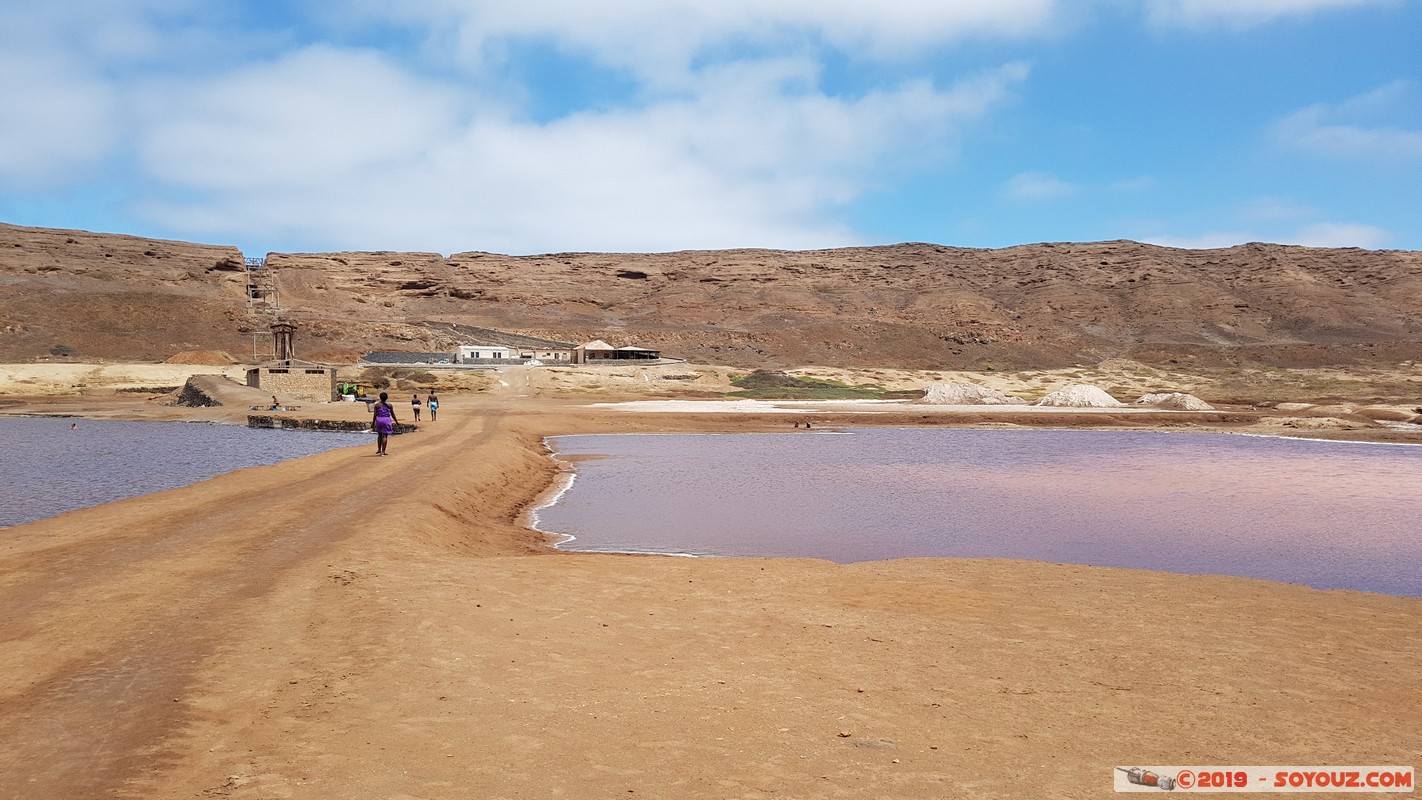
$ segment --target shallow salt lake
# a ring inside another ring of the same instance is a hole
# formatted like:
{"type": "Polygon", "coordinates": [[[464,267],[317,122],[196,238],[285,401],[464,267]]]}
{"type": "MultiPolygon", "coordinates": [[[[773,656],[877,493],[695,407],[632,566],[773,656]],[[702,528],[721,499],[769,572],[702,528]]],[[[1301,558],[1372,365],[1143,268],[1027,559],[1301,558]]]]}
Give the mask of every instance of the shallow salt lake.
{"type": "Polygon", "coordinates": [[[250,429],[242,426],[165,422],[137,422],[59,418],[0,418],[0,434],[7,446],[7,474],[0,488],[0,526],[11,526],[52,516],[63,512],[189,484],[246,467],[266,465],[342,447],[370,443],[372,439],[360,435],[250,429]]]}
{"type": "Polygon", "coordinates": [[[841,433],[565,436],[550,440],[557,454],[578,457],[576,481],[553,505],[537,511],[537,528],[576,537],[562,546],[571,550],[730,556],[802,556],[845,562],[920,556],[998,557],[1264,578],[1314,586],[1422,596],[1422,448],[1199,433],[1039,430],[864,429],[841,433]]]}

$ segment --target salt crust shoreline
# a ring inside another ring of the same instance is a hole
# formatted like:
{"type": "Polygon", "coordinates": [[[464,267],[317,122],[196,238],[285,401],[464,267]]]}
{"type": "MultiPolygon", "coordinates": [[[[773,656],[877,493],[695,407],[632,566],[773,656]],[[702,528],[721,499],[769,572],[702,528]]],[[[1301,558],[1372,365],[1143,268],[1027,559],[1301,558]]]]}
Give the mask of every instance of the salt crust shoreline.
{"type": "MultiPolygon", "coordinates": [[[[554,548],[570,552],[701,558],[722,557],[703,554],[661,551],[595,550],[569,550],[564,546],[578,538],[572,534],[545,530],[540,527],[539,511],[553,507],[573,486],[578,476],[576,463],[558,459],[558,452],[552,445],[551,440],[557,438],[577,438],[586,436],[708,436],[763,435],[797,435],[777,432],[731,433],[669,432],[661,433],[636,432],[613,433],[563,434],[544,437],[542,443],[549,459],[558,465],[560,475],[566,475],[565,479],[554,478],[550,486],[529,509],[525,517],[526,526],[547,536],[564,538],[552,544],[554,548]]],[[[1420,447],[1422,443],[1380,442],[1315,438],[1229,431],[1156,430],[1144,431],[1132,431],[1156,435],[1206,434],[1333,444],[1379,445],[1410,447],[1420,447]]],[[[1035,427],[1030,430],[1068,430],[1080,433],[1119,433],[1123,431],[1110,429],[1053,428],[1035,427]]],[[[846,430],[826,430],[798,435],[853,435],[853,428],[846,430]]],[[[963,428],[971,430],[1001,430],[997,428],[963,428]]],[[[1169,574],[1191,574],[1154,570],[1169,574]]],[[[1056,563],[1040,559],[1028,559],[1048,563],[1056,563]]],[[[942,430],[938,428],[922,428],[922,430],[942,430]]]]}
{"type": "Polygon", "coordinates": [[[722,413],[731,414],[754,413],[800,414],[817,412],[826,413],[857,413],[878,414],[896,412],[920,414],[982,413],[1033,414],[1099,414],[1105,412],[1116,414],[1199,414],[1180,410],[1128,406],[1107,408],[1021,405],[911,405],[909,400],[847,400],[775,401],[748,399],[731,400],[641,400],[586,404],[589,409],[644,413],[722,413]]]}
{"type": "Polygon", "coordinates": [[[552,476],[547,487],[537,494],[535,499],[521,516],[521,523],[526,527],[550,537],[565,537],[552,544],[556,548],[577,538],[570,534],[542,530],[539,526],[540,522],[539,512],[556,504],[566,492],[572,488],[578,476],[573,463],[558,459],[558,454],[551,444],[550,437],[543,437],[541,441],[546,457],[556,465],[556,471],[552,476]]]}

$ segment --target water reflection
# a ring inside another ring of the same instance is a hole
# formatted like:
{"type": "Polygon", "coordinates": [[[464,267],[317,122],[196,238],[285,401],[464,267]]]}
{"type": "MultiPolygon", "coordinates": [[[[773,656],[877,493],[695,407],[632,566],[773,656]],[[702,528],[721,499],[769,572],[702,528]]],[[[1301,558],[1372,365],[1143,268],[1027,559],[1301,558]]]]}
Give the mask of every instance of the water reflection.
{"type": "Polygon", "coordinates": [[[7,475],[0,497],[0,526],[9,526],[52,516],[63,512],[193,483],[241,468],[268,464],[368,441],[360,436],[302,431],[256,430],[238,426],[161,422],[133,422],[39,418],[0,418],[0,433],[7,445],[7,475]]]}
{"type": "Polygon", "coordinates": [[[1071,563],[1252,576],[1314,585],[1422,596],[1422,538],[1415,533],[1421,508],[1422,448],[1202,434],[1095,431],[907,430],[868,429],[846,436],[771,434],[560,437],[553,442],[559,453],[612,455],[578,464],[578,482],[553,507],[540,511],[540,528],[576,536],[566,547],[580,550],[820,557],[842,562],[916,556],[1010,557],[1071,563]]]}

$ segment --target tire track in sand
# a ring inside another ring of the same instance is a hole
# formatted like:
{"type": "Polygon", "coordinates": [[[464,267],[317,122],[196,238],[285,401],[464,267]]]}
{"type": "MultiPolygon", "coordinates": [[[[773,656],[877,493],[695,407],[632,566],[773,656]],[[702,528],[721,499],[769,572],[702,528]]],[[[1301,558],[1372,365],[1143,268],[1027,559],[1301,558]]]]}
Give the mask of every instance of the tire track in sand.
{"type": "Polygon", "coordinates": [[[227,474],[204,483],[121,502],[11,529],[10,547],[0,546],[0,573],[8,577],[0,592],[0,641],[6,654],[0,657],[0,798],[94,797],[118,794],[128,779],[169,761],[162,744],[184,723],[184,694],[198,668],[241,613],[257,605],[283,580],[369,525],[389,525],[402,506],[419,500],[420,488],[464,448],[490,437],[499,422],[498,416],[441,420],[437,435],[401,436],[392,458],[376,459],[363,447],[340,450],[281,464],[227,474]],[[65,537],[77,522],[97,533],[65,537]]]}

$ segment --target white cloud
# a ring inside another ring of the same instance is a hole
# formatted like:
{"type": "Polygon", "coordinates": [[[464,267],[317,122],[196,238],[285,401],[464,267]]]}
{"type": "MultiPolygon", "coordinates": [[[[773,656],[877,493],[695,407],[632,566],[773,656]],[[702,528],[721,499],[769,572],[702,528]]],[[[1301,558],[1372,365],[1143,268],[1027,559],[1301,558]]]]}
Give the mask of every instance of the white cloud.
{"type": "Polygon", "coordinates": [[[1251,221],[1270,223],[1285,221],[1295,221],[1319,216],[1319,212],[1315,209],[1300,205],[1288,197],[1273,196],[1257,198],[1245,204],[1236,215],[1251,221]]]}
{"type": "Polygon", "coordinates": [[[1340,223],[1324,222],[1306,226],[1299,230],[1288,243],[1317,247],[1358,247],[1370,249],[1378,249],[1384,247],[1391,237],[1390,232],[1374,226],[1354,223],[1340,223]]]}
{"type": "Polygon", "coordinates": [[[1031,171],[1017,174],[1005,181],[998,194],[1003,199],[1017,203],[1037,203],[1076,197],[1084,194],[1098,196],[1104,192],[1120,194],[1137,194],[1154,190],[1159,186],[1158,179],[1148,175],[1099,183],[1074,183],[1063,180],[1047,172],[1031,171]]]}
{"type": "MultiPolygon", "coordinates": [[[[1226,212],[1235,223],[1244,225],[1243,229],[1213,231],[1191,236],[1178,237],[1174,236],[1147,237],[1141,240],[1173,247],[1206,249],[1231,246],[1256,241],[1319,247],[1359,247],[1373,249],[1384,247],[1392,238],[1391,233],[1374,225],[1331,221],[1327,219],[1326,212],[1300,204],[1292,198],[1285,196],[1261,196],[1244,202],[1226,212]]],[[[1152,227],[1162,227],[1157,221],[1152,227]]]]}
{"type": "Polygon", "coordinates": [[[1001,191],[1001,195],[1008,200],[1022,202],[1037,202],[1061,199],[1075,195],[1079,191],[1079,187],[1061,180],[1049,174],[1041,172],[1028,172],[1015,175],[1006,181],[1001,191]]]}
{"type": "Polygon", "coordinates": [[[1215,231],[1187,237],[1159,236],[1142,237],[1141,241],[1163,246],[1187,249],[1212,249],[1230,247],[1255,241],[1329,248],[1356,247],[1371,249],[1384,248],[1392,237],[1388,231],[1371,225],[1352,223],[1318,222],[1290,231],[1277,231],[1273,233],[1262,233],[1255,231],[1215,231]]]}
{"type": "Polygon", "coordinates": [[[452,135],[467,99],[449,89],[415,79],[377,54],[318,46],[295,52],[275,62],[257,65],[207,81],[152,84],[144,94],[142,127],[137,148],[142,164],[152,176],[171,183],[206,190],[250,189],[288,190],[304,183],[353,179],[367,171],[393,167],[414,160],[452,135]]]}
{"type": "Polygon", "coordinates": [[[1397,80],[1350,98],[1338,105],[1337,112],[1351,116],[1365,117],[1394,114],[1401,110],[1415,109],[1418,101],[1411,84],[1404,80],[1397,80]]]}
{"type": "Polygon", "coordinates": [[[1288,17],[1297,17],[1329,11],[1376,6],[1396,5],[1397,0],[1148,0],[1147,17],[1151,23],[1162,26],[1194,28],[1221,28],[1241,30],[1288,17]]]}
{"type": "Polygon", "coordinates": [[[64,59],[118,79],[134,68],[181,65],[227,63],[240,51],[246,32],[231,29],[231,4],[218,4],[205,0],[48,0],[42,3],[0,3],[0,52],[64,59]]]}
{"type": "Polygon", "coordinates": [[[1288,148],[1326,156],[1375,160],[1410,160],[1422,158],[1422,131],[1393,126],[1374,127],[1330,121],[1334,113],[1328,106],[1319,105],[1300,110],[1284,118],[1274,127],[1274,137],[1279,144],[1288,148]]]}
{"type": "Polygon", "coordinates": [[[35,54],[19,55],[13,52],[0,52],[0,98],[4,98],[4,109],[0,116],[0,183],[30,188],[53,186],[74,179],[103,159],[111,150],[119,134],[119,106],[108,85],[101,78],[62,58],[53,58],[35,54]]]}
{"type": "Polygon", "coordinates": [[[620,0],[593,4],[579,0],[411,0],[399,3],[363,0],[342,10],[343,19],[332,23],[382,25],[394,21],[428,33],[433,51],[456,53],[468,63],[479,64],[498,53],[499,46],[510,39],[536,41],[593,58],[601,64],[629,69],[650,83],[677,80],[699,56],[728,57],[727,50],[745,55],[748,49],[773,46],[779,50],[824,44],[867,57],[898,59],[904,54],[970,36],[1017,37],[1050,32],[1059,16],[1059,0],[901,0],[883,5],[856,0],[719,0],[620,0]]]}
{"type": "Polygon", "coordinates": [[[1218,231],[1205,233],[1190,237],[1156,236],[1141,237],[1140,241],[1165,247],[1170,247],[1184,249],[1214,249],[1230,247],[1254,241],[1260,241],[1259,237],[1245,232],[1236,232],[1218,231]]]}
{"type": "Polygon", "coordinates": [[[1392,161],[1422,159],[1422,129],[1404,127],[1396,121],[1414,116],[1420,99],[1410,83],[1396,81],[1333,105],[1319,104],[1301,109],[1287,116],[1273,126],[1273,135],[1276,142],[1286,148],[1332,157],[1392,161]]]}
{"type": "Polygon", "coordinates": [[[174,235],[309,242],[310,246],[529,249],[661,249],[692,246],[822,246],[856,241],[838,218],[845,206],[904,169],[953,159],[966,129],[1012,98],[1029,67],[1012,63],[944,85],[910,75],[842,96],[821,89],[821,58],[828,48],[853,48],[856,56],[895,59],[905,52],[969,36],[1015,37],[1047,32],[1060,0],[907,0],[877,9],[849,0],[703,3],[698,0],[634,0],[605,4],[544,0],[516,4],[484,0],[301,6],[306,13],[329,14],[301,33],[232,27],[239,11],[198,0],[56,0],[0,8],[0,181],[16,188],[52,188],[87,174],[125,185],[127,209],[174,235]],[[629,72],[632,106],[543,116],[539,122],[501,98],[522,100],[543,87],[510,87],[505,68],[481,71],[480,53],[523,46],[629,72]],[[370,25],[394,19],[408,25],[428,49],[419,56],[316,44],[281,53],[292,37],[324,29],[333,39],[384,41],[386,32],[370,25]]]}
{"type": "Polygon", "coordinates": [[[127,108],[133,75],[143,71],[182,63],[197,55],[205,65],[217,62],[232,42],[218,34],[220,17],[199,0],[126,0],[121,4],[102,0],[48,0],[43,3],[0,3],[0,122],[0,182],[27,189],[50,189],[70,183],[102,168],[103,161],[120,150],[130,132],[127,108]]]}
{"type": "Polygon", "coordinates": [[[307,242],[314,247],[529,250],[596,249],[639,250],[743,246],[810,247],[852,243],[854,237],[833,221],[836,212],[907,151],[921,158],[952,157],[960,131],[1007,100],[1029,69],[1014,63],[941,89],[916,80],[853,97],[830,96],[816,88],[817,65],[794,58],[713,66],[690,75],[682,91],[638,108],[579,113],[538,124],[467,94],[461,87],[420,80],[378,55],[322,47],[206,82],[157,88],[143,107],[142,164],[185,197],[179,204],[151,194],[140,206],[150,218],[174,229],[247,236],[259,233],[307,242]]]}
{"type": "Polygon", "coordinates": [[[173,21],[186,18],[202,10],[198,0],[126,0],[122,4],[102,0],[48,0],[43,3],[13,3],[0,6],[0,42],[7,47],[40,48],[58,45],[97,61],[116,62],[157,56],[172,43],[159,31],[173,21]]]}

